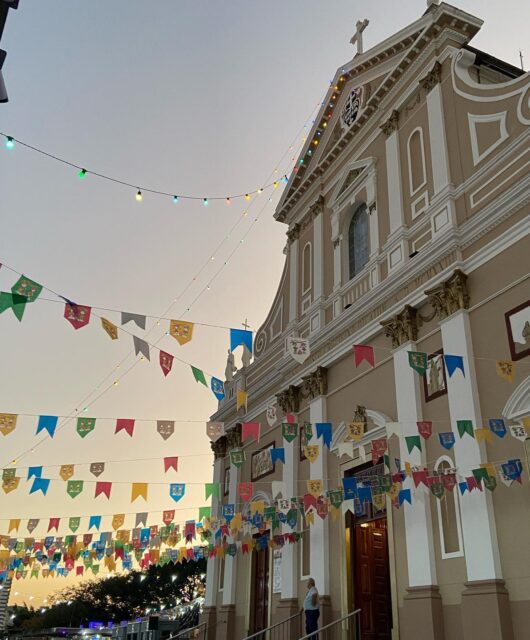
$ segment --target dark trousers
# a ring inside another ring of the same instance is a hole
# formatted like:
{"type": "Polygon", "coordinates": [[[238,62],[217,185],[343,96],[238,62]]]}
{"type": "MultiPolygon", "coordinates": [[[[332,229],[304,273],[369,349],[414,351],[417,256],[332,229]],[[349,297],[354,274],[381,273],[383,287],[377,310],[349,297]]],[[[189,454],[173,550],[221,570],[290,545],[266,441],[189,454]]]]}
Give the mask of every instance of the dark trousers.
{"type": "Polygon", "coordinates": [[[306,632],[307,635],[314,632],[318,631],[318,621],[320,612],[317,608],[316,610],[305,610],[306,632]]]}

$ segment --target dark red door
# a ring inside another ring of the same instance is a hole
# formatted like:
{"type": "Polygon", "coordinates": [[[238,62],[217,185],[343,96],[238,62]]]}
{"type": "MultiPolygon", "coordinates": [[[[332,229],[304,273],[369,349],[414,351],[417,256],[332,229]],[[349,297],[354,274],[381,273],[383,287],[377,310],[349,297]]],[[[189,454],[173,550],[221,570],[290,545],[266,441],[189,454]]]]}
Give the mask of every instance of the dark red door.
{"type": "Polygon", "coordinates": [[[388,553],[386,518],[355,524],[354,561],[353,571],[354,575],[354,594],[355,608],[361,608],[361,637],[365,640],[388,640],[391,636],[391,606],[388,553]]]}
{"type": "Polygon", "coordinates": [[[252,621],[252,633],[265,629],[268,625],[268,607],[269,585],[269,549],[266,549],[257,551],[253,550],[253,557],[252,599],[251,603],[252,621]]]}

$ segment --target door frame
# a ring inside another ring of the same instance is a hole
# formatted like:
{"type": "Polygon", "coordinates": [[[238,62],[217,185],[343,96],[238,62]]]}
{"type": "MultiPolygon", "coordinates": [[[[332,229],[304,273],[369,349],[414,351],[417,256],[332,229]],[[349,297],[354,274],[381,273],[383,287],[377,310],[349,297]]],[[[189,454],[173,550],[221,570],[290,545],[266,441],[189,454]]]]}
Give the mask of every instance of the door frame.
{"type": "MultiPolygon", "coordinates": [[[[254,572],[256,559],[254,554],[258,553],[253,549],[249,556],[250,565],[249,572],[249,584],[248,615],[247,628],[249,629],[249,633],[255,633],[254,627],[255,617],[255,606],[253,606],[253,601],[255,593],[255,577],[254,572]]],[[[272,588],[271,571],[273,570],[272,557],[272,551],[268,546],[267,549],[262,551],[266,554],[268,566],[267,604],[266,627],[270,626],[271,622],[272,592],[272,588]]],[[[260,534],[255,534],[253,538],[261,537],[260,534]]],[[[268,530],[265,534],[271,534],[268,530]]]]}

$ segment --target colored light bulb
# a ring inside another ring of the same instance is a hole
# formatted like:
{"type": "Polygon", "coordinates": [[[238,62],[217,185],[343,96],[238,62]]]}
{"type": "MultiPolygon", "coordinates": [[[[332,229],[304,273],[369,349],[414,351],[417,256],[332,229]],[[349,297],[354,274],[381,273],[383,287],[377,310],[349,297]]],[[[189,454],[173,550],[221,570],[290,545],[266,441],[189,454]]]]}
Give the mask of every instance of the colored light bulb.
{"type": "Polygon", "coordinates": [[[173,196],[172,200],[174,204],[177,204],[179,200],[178,196],[174,195],[176,196],[173,196]]]}
{"type": "Polygon", "coordinates": [[[278,187],[278,182],[274,182],[273,187],[276,188],[278,187]]]}
{"type": "Polygon", "coordinates": [[[229,206],[231,204],[231,200],[230,197],[228,197],[226,198],[226,202],[229,206]]]}
{"type": "Polygon", "coordinates": [[[245,194],[245,198],[248,202],[250,200],[250,196],[249,194],[245,194]]]}
{"type": "Polygon", "coordinates": [[[142,202],[143,198],[142,192],[139,190],[138,190],[136,195],[136,199],[138,202],[142,202]]]}
{"type": "Polygon", "coordinates": [[[79,178],[84,179],[86,176],[86,169],[81,169],[78,174],[79,178]]]}
{"type": "Polygon", "coordinates": [[[208,206],[208,198],[203,198],[203,204],[204,206],[208,206]]]}
{"type": "Polygon", "coordinates": [[[14,146],[14,141],[12,137],[8,136],[6,140],[6,146],[8,149],[12,149],[14,146]]]}

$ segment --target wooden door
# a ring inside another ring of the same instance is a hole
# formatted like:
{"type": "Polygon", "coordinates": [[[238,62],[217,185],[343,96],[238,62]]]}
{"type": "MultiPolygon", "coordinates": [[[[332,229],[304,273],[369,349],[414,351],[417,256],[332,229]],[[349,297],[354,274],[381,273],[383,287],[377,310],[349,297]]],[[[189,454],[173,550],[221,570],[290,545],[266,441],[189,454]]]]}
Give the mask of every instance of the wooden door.
{"type": "Polygon", "coordinates": [[[253,551],[252,584],[251,612],[252,622],[252,634],[268,627],[269,576],[269,549],[258,550],[253,551]]]}
{"type": "Polygon", "coordinates": [[[388,640],[391,636],[391,604],[387,537],[386,518],[375,520],[355,525],[354,554],[353,553],[354,594],[355,608],[361,608],[361,636],[363,640],[388,640]]]}

